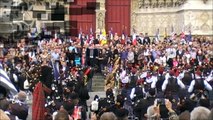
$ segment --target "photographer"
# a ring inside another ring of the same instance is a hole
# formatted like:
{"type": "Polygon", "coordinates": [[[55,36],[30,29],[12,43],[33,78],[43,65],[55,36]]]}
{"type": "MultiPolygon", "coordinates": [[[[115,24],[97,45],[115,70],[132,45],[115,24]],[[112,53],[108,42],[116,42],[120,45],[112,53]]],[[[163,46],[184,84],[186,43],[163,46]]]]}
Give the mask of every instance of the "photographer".
{"type": "Polygon", "coordinates": [[[159,120],[163,118],[165,118],[165,115],[162,114],[168,114],[168,117],[166,118],[169,118],[169,120],[179,120],[179,118],[176,113],[172,108],[172,104],[168,99],[164,99],[166,100],[162,100],[160,103],[159,100],[157,100],[155,101],[155,105],[153,105],[149,107],[148,106],[147,112],[148,113],[144,115],[149,119],[147,120],[149,120],[156,119],[154,120],[159,120]],[[164,109],[165,108],[167,109],[164,109]]]}

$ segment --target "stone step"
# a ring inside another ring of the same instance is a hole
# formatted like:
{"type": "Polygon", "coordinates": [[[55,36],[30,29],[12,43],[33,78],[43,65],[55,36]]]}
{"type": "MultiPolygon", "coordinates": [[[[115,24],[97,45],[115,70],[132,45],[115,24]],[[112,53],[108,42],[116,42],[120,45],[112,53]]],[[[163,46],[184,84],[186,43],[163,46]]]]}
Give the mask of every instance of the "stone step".
{"type": "Polygon", "coordinates": [[[93,79],[105,79],[105,77],[101,76],[94,76],[93,79]]]}
{"type": "Polygon", "coordinates": [[[102,86],[100,87],[106,86],[102,83],[94,83],[94,81],[92,86],[94,87],[98,86],[102,86]]]}
{"type": "Polygon", "coordinates": [[[93,82],[102,83],[104,83],[106,81],[102,79],[93,79],[93,82]]]}
{"type": "Polygon", "coordinates": [[[93,77],[92,89],[94,92],[99,91],[104,91],[104,87],[105,81],[104,83],[105,78],[102,74],[98,73],[96,73],[93,77]]]}
{"type": "Polygon", "coordinates": [[[95,87],[91,89],[94,91],[92,92],[104,91],[104,87],[95,87]]]}

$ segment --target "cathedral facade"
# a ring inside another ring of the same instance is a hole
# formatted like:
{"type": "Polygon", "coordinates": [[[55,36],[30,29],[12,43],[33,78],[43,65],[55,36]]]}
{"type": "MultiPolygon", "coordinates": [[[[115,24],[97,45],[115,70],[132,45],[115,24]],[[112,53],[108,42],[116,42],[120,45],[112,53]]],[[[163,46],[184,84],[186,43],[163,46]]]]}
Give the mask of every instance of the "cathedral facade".
{"type": "Polygon", "coordinates": [[[155,36],[159,30],[160,36],[167,34],[168,35],[173,32],[178,34],[182,32],[189,33],[189,31],[194,35],[200,35],[213,36],[213,0],[64,0],[47,0],[39,0],[40,2],[32,0],[4,0],[0,2],[0,26],[7,29],[0,29],[0,36],[5,35],[9,36],[12,33],[17,36],[21,30],[24,33],[31,28],[37,28],[37,31],[41,31],[42,28],[46,28],[53,31],[59,30],[60,32],[70,36],[77,36],[80,31],[86,34],[92,33],[100,34],[101,30],[105,29],[107,33],[110,31],[119,35],[124,33],[127,35],[131,35],[135,32],[136,34],[147,33],[151,36],[155,36]],[[59,8],[55,7],[59,4],[59,8]]]}
{"type": "Polygon", "coordinates": [[[183,31],[186,33],[190,31],[194,35],[208,35],[212,36],[213,34],[213,15],[213,4],[212,0],[132,0],[131,5],[131,27],[136,29],[136,31],[141,32],[146,32],[150,34],[152,34],[156,33],[156,30],[159,29],[161,35],[165,34],[166,31],[169,35],[170,32],[180,33],[183,31]]]}

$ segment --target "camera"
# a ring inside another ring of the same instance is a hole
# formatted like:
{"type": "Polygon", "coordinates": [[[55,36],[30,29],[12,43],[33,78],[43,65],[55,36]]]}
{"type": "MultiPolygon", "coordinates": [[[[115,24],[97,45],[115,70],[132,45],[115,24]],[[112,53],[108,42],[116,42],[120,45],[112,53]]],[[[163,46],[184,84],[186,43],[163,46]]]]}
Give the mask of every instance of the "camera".
{"type": "Polygon", "coordinates": [[[165,105],[165,99],[157,99],[157,105],[165,105]]]}

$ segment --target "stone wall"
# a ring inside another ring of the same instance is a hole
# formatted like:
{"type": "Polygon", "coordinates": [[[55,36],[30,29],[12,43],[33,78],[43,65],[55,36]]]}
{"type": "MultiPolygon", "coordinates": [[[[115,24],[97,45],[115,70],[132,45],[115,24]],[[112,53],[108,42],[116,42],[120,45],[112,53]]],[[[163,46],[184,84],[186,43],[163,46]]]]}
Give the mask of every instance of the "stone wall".
{"type": "Polygon", "coordinates": [[[213,31],[212,14],[213,14],[212,9],[213,11],[212,4],[212,0],[209,0],[205,1],[206,3],[202,0],[154,0],[156,1],[150,0],[132,0],[131,7],[131,27],[136,29],[137,34],[138,33],[147,33],[153,37],[156,33],[158,27],[160,31],[160,35],[163,36],[166,30],[168,35],[171,33],[172,29],[177,33],[179,33],[184,30],[186,34],[190,29],[193,35],[213,35],[213,31]],[[157,1],[158,3],[155,2],[157,1]]]}

